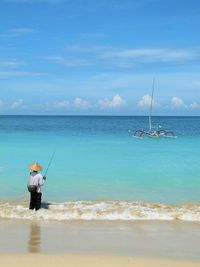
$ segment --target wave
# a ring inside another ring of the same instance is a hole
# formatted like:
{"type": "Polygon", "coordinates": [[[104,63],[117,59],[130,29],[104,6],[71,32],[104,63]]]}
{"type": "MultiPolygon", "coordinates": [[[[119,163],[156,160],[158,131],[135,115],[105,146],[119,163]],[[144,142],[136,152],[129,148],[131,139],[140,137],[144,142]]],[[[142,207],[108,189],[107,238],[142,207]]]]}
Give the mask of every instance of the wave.
{"type": "Polygon", "coordinates": [[[171,206],[158,203],[143,203],[137,202],[115,201],[100,201],[96,202],[86,201],[76,201],[74,202],[68,202],[58,203],[54,202],[50,203],[44,203],[42,208],[36,212],[28,209],[28,203],[24,202],[17,204],[13,202],[0,202],[0,218],[32,219],[43,220],[56,220],[60,221],[81,220],[107,220],[112,221],[123,220],[127,221],[142,220],[163,220],[200,221],[200,205],[191,205],[171,206]]]}

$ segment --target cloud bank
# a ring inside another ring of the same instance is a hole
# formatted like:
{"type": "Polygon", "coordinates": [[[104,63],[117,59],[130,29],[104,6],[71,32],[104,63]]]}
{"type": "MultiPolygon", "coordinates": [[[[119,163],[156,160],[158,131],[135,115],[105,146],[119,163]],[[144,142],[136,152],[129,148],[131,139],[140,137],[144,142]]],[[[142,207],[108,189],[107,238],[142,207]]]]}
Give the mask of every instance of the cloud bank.
{"type": "Polygon", "coordinates": [[[182,108],[194,110],[199,108],[199,104],[195,101],[193,103],[187,104],[184,102],[184,100],[178,97],[174,96],[173,98],[172,96],[171,103],[172,108],[182,108]]]}
{"type": "Polygon", "coordinates": [[[118,94],[116,95],[111,99],[105,98],[101,100],[98,101],[98,104],[100,108],[104,109],[115,108],[119,108],[125,105],[126,105],[126,101],[119,95],[118,94]]]}

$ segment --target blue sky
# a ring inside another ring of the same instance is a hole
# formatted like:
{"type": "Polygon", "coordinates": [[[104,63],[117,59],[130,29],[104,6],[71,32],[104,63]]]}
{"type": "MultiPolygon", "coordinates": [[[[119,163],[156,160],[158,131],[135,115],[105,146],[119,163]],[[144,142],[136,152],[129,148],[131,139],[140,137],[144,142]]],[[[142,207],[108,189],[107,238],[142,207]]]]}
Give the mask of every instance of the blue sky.
{"type": "Polygon", "coordinates": [[[115,0],[0,0],[0,114],[60,114],[129,115],[148,115],[153,76],[156,80],[153,114],[158,115],[200,115],[200,16],[200,0],[115,0]]]}

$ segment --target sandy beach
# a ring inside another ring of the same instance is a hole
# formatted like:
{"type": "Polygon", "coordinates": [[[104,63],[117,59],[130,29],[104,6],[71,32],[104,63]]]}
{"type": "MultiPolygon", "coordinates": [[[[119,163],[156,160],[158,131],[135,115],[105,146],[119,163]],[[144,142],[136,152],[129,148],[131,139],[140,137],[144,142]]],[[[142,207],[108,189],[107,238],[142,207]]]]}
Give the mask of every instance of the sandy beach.
{"type": "Polygon", "coordinates": [[[164,266],[183,266],[200,266],[200,223],[172,222],[144,221],[138,222],[93,222],[83,222],[77,221],[65,222],[20,220],[0,220],[0,266],[35,266],[35,262],[39,262],[41,266],[69,266],[73,267],[84,266],[91,266],[95,267],[104,266],[145,266],[164,266]]]}
{"type": "Polygon", "coordinates": [[[37,261],[40,267],[46,267],[46,266],[50,267],[57,266],[62,267],[66,266],[75,267],[80,267],[80,266],[84,267],[88,266],[99,267],[112,267],[110,266],[117,267],[131,266],[144,267],[153,267],[157,266],[162,267],[200,267],[200,262],[175,261],[169,260],[149,259],[145,259],[129,257],[111,256],[87,256],[79,255],[73,256],[75,255],[53,254],[48,255],[36,254],[37,255],[29,254],[4,254],[0,256],[0,262],[1,266],[6,266],[4,267],[10,266],[23,267],[27,266],[34,267],[37,261]]]}

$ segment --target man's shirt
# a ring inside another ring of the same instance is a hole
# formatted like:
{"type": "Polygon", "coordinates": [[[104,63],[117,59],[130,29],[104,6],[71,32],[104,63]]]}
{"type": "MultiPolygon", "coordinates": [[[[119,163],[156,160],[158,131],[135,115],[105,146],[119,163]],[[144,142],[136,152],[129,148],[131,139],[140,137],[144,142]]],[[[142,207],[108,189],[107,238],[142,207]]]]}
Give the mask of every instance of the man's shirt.
{"type": "Polygon", "coordinates": [[[36,172],[35,173],[34,171],[30,173],[29,178],[28,185],[33,185],[37,186],[37,192],[40,193],[41,191],[41,187],[44,183],[44,181],[43,177],[40,173],[36,172]]]}

